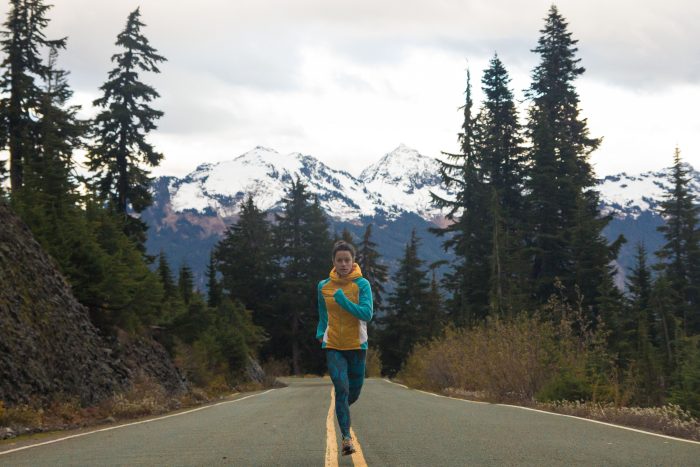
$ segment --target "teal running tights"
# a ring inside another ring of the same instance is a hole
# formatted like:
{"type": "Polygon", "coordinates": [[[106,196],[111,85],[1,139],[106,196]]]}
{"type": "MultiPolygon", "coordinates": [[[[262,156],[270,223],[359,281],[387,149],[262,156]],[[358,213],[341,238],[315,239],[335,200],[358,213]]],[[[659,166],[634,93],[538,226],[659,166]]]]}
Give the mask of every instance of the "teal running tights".
{"type": "Polygon", "coordinates": [[[333,349],[326,349],[327,364],[330,377],[334,385],[335,391],[335,408],[336,416],[341,430],[342,438],[350,438],[350,413],[349,406],[355,402],[359,397],[364,380],[365,372],[365,368],[366,350],[362,349],[341,351],[333,349]]]}

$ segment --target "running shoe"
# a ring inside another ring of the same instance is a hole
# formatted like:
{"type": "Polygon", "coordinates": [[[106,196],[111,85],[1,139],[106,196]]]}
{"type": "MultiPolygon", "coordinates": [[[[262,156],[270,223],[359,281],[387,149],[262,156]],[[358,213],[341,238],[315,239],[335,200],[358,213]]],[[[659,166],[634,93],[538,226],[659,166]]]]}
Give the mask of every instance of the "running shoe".
{"type": "Polygon", "coordinates": [[[344,438],[342,441],[342,455],[348,455],[352,454],[356,452],[351,438],[344,438]]]}

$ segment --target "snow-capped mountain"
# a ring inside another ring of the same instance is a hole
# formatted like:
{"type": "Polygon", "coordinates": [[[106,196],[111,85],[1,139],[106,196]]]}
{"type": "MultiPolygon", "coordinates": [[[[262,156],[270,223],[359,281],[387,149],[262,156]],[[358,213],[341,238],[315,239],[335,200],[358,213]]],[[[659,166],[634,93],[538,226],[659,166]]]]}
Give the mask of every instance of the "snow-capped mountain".
{"type": "Polygon", "coordinates": [[[333,169],[312,156],[295,153],[284,155],[268,148],[257,147],[231,161],[200,165],[196,170],[182,179],[172,179],[168,188],[172,210],[177,213],[192,210],[199,212],[214,212],[225,219],[237,214],[242,200],[250,193],[260,209],[267,210],[279,207],[292,179],[300,178],[308,187],[309,192],[317,196],[324,210],[333,218],[343,221],[350,221],[365,217],[384,215],[389,218],[395,218],[406,212],[413,212],[428,220],[440,214],[431,204],[430,189],[442,196],[448,195],[440,186],[437,161],[401,144],[375,164],[364,170],[358,179],[346,172],[333,169]]]}
{"type": "Polygon", "coordinates": [[[311,193],[318,195],[324,207],[330,215],[341,218],[353,218],[359,216],[373,214],[375,202],[359,181],[346,172],[333,169],[311,156],[295,153],[284,155],[268,148],[259,146],[231,161],[200,165],[194,172],[180,180],[174,180],[169,188],[173,211],[178,212],[193,210],[201,212],[211,210],[223,217],[231,217],[237,213],[241,202],[249,193],[253,195],[257,206],[263,210],[273,209],[279,206],[291,181],[298,176],[307,186],[311,193]]]}
{"type": "MultiPolygon", "coordinates": [[[[318,197],[321,204],[330,217],[340,221],[354,221],[364,217],[383,216],[392,220],[404,213],[414,213],[428,221],[439,219],[442,213],[432,204],[430,192],[448,198],[452,195],[443,189],[437,160],[402,144],[363,170],[357,178],[345,171],[335,170],[312,156],[299,153],[282,154],[272,149],[259,146],[230,161],[202,165],[182,179],[171,178],[168,187],[171,208],[173,212],[215,213],[222,218],[230,218],[236,215],[245,196],[250,192],[260,210],[278,209],[291,180],[298,177],[307,185],[310,192],[318,197]]],[[[596,188],[600,191],[603,213],[613,212],[616,218],[638,218],[642,213],[656,210],[668,184],[668,169],[634,175],[623,173],[603,177],[596,188]]],[[[692,188],[700,194],[700,174],[691,170],[692,188]]]]}
{"type": "MultiPolygon", "coordinates": [[[[298,177],[318,199],[331,220],[331,231],[338,233],[346,227],[358,240],[369,222],[375,223],[374,238],[390,266],[395,267],[412,230],[416,229],[423,243],[421,253],[427,262],[452,258],[442,248],[442,240],[429,232],[430,227],[445,222],[442,213],[432,205],[430,191],[448,199],[453,196],[442,188],[438,161],[401,144],[364,170],[356,177],[344,171],[334,169],[311,156],[298,153],[282,154],[272,149],[257,147],[230,161],[202,165],[184,178],[164,177],[155,180],[153,186],[154,204],[141,214],[150,227],[147,248],[151,255],[163,250],[176,265],[185,262],[191,266],[202,283],[210,251],[236,216],[245,197],[251,192],[258,207],[263,210],[275,210],[282,207],[282,201],[292,179],[298,177]]],[[[634,262],[635,244],[643,240],[649,253],[656,251],[664,240],[656,228],[664,222],[658,213],[658,206],[669,184],[669,173],[667,169],[633,175],[622,173],[601,178],[595,188],[600,192],[602,213],[613,213],[613,219],[603,232],[610,242],[622,233],[627,240],[618,257],[618,286],[624,287],[625,273],[634,262]]],[[[700,195],[700,174],[691,169],[689,173],[695,193],[700,195]]],[[[650,253],[649,262],[654,262],[655,258],[650,253]]]]}
{"type": "Polygon", "coordinates": [[[428,220],[440,215],[440,211],[433,206],[430,191],[441,197],[451,196],[441,186],[441,179],[439,171],[439,164],[435,159],[421,155],[415,150],[402,144],[393,151],[385,155],[376,163],[363,170],[359,178],[370,192],[377,193],[383,206],[389,206],[392,213],[405,212],[413,212],[428,220]]]}
{"type": "MultiPolygon", "coordinates": [[[[656,211],[669,188],[670,169],[646,172],[636,175],[629,175],[625,172],[615,175],[609,175],[600,180],[597,188],[600,192],[603,205],[603,212],[613,212],[616,218],[629,217],[636,219],[643,213],[656,211]]],[[[696,195],[700,193],[700,174],[691,168],[689,174],[691,179],[690,188],[696,195]]]]}

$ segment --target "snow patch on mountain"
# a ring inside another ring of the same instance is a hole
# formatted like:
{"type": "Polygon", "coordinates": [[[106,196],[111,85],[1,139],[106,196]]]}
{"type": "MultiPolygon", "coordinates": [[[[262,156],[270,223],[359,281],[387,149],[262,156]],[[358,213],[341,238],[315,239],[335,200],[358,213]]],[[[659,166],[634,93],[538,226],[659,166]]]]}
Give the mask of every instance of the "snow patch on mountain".
{"type": "MultiPolygon", "coordinates": [[[[444,221],[444,214],[433,205],[431,192],[443,198],[454,199],[454,194],[443,189],[438,160],[421,154],[415,150],[402,144],[354,177],[347,172],[333,169],[312,156],[299,153],[282,154],[272,149],[259,146],[230,161],[202,165],[184,178],[170,180],[169,190],[172,211],[177,212],[194,211],[215,213],[224,218],[234,217],[238,212],[242,201],[250,193],[261,210],[281,209],[286,191],[297,177],[308,186],[308,191],[317,197],[324,210],[336,220],[354,222],[363,217],[383,216],[389,219],[396,219],[404,213],[415,213],[425,219],[439,224],[444,221]]],[[[595,189],[601,193],[602,213],[611,213],[618,218],[638,218],[644,211],[657,210],[669,183],[669,168],[659,171],[631,175],[624,173],[607,176],[599,180],[595,189]]],[[[700,174],[691,169],[691,189],[700,195],[700,174]]]]}
{"type": "Polygon", "coordinates": [[[442,196],[449,195],[439,187],[438,162],[401,144],[397,149],[387,154],[377,163],[365,169],[359,179],[346,172],[333,169],[311,156],[298,153],[283,155],[272,149],[257,147],[231,161],[202,165],[183,179],[171,181],[169,191],[173,210],[179,212],[190,210],[201,211],[211,210],[227,218],[237,213],[241,203],[248,193],[252,194],[257,206],[263,210],[279,208],[290,183],[298,177],[308,186],[308,191],[318,197],[320,203],[329,215],[337,219],[349,221],[365,216],[385,215],[389,218],[397,217],[403,212],[414,212],[426,218],[440,214],[432,205],[429,191],[433,190],[442,196]]]}
{"type": "Polygon", "coordinates": [[[382,204],[388,208],[392,213],[413,212],[426,219],[438,216],[441,210],[434,208],[430,191],[441,197],[451,198],[451,194],[441,187],[441,179],[439,171],[439,162],[435,159],[421,155],[419,152],[404,145],[400,144],[395,150],[385,155],[376,163],[366,168],[360,175],[360,179],[370,191],[377,193],[382,204]]]}
{"type": "MultiPolygon", "coordinates": [[[[635,175],[630,175],[623,173],[607,176],[599,181],[597,188],[601,194],[601,199],[604,204],[603,214],[612,213],[618,218],[631,217],[635,219],[645,211],[658,211],[660,202],[664,199],[665,194],[669,189],[671,172],[669,168],[658,171],[650,171],[635,175]]],[[[700,174],[688,166],[690,180],[690,190],[697,195],[700,194],[700,174]]]]}

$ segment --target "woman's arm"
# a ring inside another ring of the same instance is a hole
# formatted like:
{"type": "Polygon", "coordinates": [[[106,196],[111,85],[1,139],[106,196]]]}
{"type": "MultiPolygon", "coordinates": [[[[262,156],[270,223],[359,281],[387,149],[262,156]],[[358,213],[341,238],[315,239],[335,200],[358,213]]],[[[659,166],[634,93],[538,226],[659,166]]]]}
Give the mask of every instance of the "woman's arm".
{"type": "Polygon", "coordinates": [[[317,289],[319,321],[317,327],[316,335],[316,339],[321,341],[325,333],[328,323],[328,317],[326,305],[321,291],[323,286],[323,281],[319,282],[317,289]]]}
{"type": "Polygon", "coordinates": [[[335,292],[334,297],[335,301],[344,309],[360,320],[365,321],[371,321],[373,314],[373,301],[372,294],[369,282],[364,278],[357,282],[359,289],[359,303],[355,304],[347,298],[341,289],[339,289],[335,292]]]}

